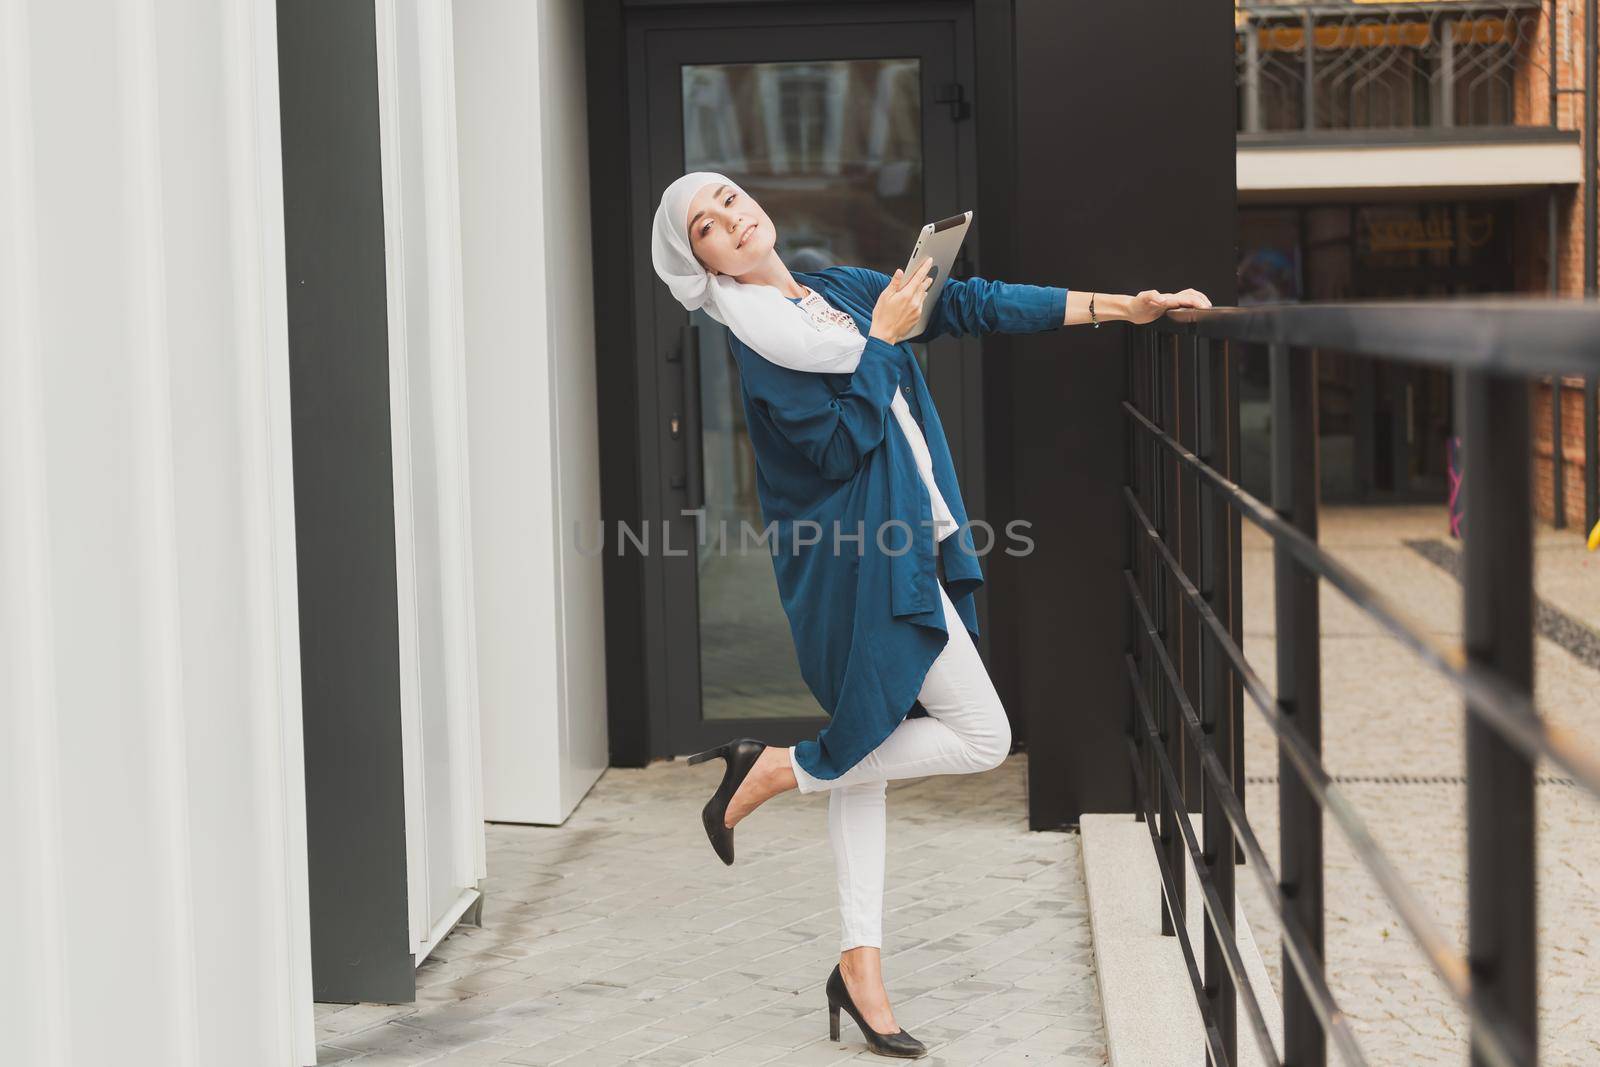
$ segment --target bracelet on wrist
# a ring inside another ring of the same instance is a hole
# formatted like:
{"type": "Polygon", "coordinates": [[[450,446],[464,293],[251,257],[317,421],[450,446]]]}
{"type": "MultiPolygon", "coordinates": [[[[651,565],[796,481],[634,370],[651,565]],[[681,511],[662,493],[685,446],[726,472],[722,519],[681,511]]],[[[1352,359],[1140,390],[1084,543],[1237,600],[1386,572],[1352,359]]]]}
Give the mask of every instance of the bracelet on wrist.
{"type": "Polygon", "coordinates": [[[1096,317],[1095,306],[1095,293],[1091,293],[1091,298],[1089,304],[1089,310],[1091,322],[1094,328],[1098,328],[1100,324],[1096,317]]]}

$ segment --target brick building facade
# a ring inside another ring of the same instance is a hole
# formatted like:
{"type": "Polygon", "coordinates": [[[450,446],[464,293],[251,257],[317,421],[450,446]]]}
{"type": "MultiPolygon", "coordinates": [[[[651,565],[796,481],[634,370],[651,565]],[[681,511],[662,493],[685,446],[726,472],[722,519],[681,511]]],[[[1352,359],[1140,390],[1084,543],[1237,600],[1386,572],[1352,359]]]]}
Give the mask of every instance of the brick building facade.
{"type": "MultiPolygon", "coordinates": [[[[1389,0],[1342,3],[1244,0],[1238,6],[1240,257],[1240,302],[1355,300],[1503,293],[1578,297],[1584,294],[1586,257],[1596,234],[1585,235],[1584,196],[1590,181],[1584,144],[1585,0],[1486,0],[1474,4],[1389,0]]],[[[1320,368],[1324,492],[1329,498],[1441,500],[1448,481],[1446,441],[1455,431],[1449,375],[1440,370],[1327,352],[1320,368]]],[[[1533,387],[1536,511],[1541,522],[1554,522],[1557,468],[1564,487],[1564,526],[1587,533],[1585,487],[1585,382],[1567,377],[1560,384],[1562,445],[1552,442],[1554,382],[1533,387]]]]}
{"type": "MultiPolygon", "coordinates": [[[[1555,128],[1574,131],[1583,145],[1585,113],[1583,87],[1586,72],[1583,61],[1589,42],[1583,0],[1555,0],[1538,20],[1536,35],[1530,43],[1530,62],[1518,67],[1517,120],[1521,125],[1551,124],[1553,106],[1555,128]],[[1554,67],[1556,94],[1551,97],[1549,71],[1554,67]]],[[[1527,197],[1518,206],[1515,275],[1517,291],[1575,297],[1584,295],[1586,243],[1583,206],[1587,182],[1597,180],[1594,173],[1580,173],[1579,184],[1555,189],[1556,225],[1555,278],[1552,286],[1548,211],[1541,198],[1527,197]]],[[[1577,531],[1585,527],[1585,439],[1583,379],[1567,378],[1562,381],[1561,471],[1564,488],[1565,525],[1577,531]]],[[[1548,379],[1536,386],[1532,396],[1535,443],[1535,499],[1538,519],[1547,523],[1555,522],[1556,449],[1553,440],[1554,384],[1548,379]]]]}

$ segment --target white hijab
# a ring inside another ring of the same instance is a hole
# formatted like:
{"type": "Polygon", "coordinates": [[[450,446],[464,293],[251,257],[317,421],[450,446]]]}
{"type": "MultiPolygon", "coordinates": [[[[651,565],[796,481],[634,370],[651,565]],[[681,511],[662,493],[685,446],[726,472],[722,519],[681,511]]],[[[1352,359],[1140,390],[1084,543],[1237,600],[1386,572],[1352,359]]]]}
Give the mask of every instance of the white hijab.
{"type": "Polygon", "coordinates": [[[861,333],[840,325],[813,320],[772,285],[742,283],[726,275],[712,275],[696,258],[689,243],[688,210],[694,195],[706,185],[724,183],[742,192],[741,186],[717,172],[690,172],[677,179],[664,192],[653,222],[652,253],[655,270],[686,310],[703,309],[714,319],[728,327],[745,344],[771,362],[794,369],[818,373],[853,373],[859,361],[866,339],[861,333]]]}
{"type": "MultiPolygon", "coordinates": [[[[691,172],[679,178],[664,192],[653,223],[652,252],[655,270],[687,310],[703,309],[771,363],[812,373],[854,373],[864,349],[866,337],[849,327],[815,320],[771,285],[741,283],[725,275],[711,275],[692,254],[688,237],[688,208],[695,193],[708,184],[725,183],[738,189],[738,184],[716,172],[691,172]]],[[[931,454],[901,390],[896,389],[889,406],[911,446],[917,467],[928,488],[933,515],[942,525],[936,537],[943,538],[956,523],[937,487],[933,472],[931,454]]]]}

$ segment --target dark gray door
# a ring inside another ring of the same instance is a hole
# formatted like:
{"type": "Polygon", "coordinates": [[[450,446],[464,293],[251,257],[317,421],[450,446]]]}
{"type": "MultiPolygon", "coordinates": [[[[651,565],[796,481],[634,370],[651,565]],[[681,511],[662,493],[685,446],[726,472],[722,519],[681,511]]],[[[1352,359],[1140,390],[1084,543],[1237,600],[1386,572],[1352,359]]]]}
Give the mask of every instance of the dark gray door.
{"type": "MultiPolygon", "coordinates": [[[[846,263],[891,272],[903,264],[923,223],[970,208],[975,190],[966,15],[930,19],[925,5],[908,22],[836,9],[649,14],[630,23],[631,131],[647,172],[634,176],[636,228],[648,277],[636,297],[643,328],[638,363],[645,508],[653,535],[666,528],[672,556],[655,543],[646,562],[653,685],[664,689],[666,755],[687,753],[738,735],[784,745],[814,735],[826,719],[800,676],[768,549],[740,536],[763,528],[738,376],[722,326],[701,312],[687,314],[648,268],[649,224],[662,190],[687,170],[719,171],[737,180],[775,221],[779,254],[793,271],[846,263]]],[[[942,339],[918,352],[949,436],[969,510],[977,514],[981,399],[975,343],[942,339]]],[[[975,262],[977,240],[973,232],[966,263],[975,262]]]]}

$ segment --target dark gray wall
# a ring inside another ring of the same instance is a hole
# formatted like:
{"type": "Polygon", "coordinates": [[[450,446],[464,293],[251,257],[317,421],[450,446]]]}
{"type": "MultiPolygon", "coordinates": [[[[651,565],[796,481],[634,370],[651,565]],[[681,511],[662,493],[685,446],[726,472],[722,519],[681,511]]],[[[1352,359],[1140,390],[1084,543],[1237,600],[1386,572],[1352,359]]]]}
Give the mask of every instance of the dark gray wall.
{"type": "MultiPolygon", "coordinates": [[[[974,273],[982,277],[1027,281],[1019,272],[1015,176],[1016,118],[1013,0],[974,0],[974,54],[975,84],[973,115],[979,158],[976,215],[983,227],[981,261],[974,265],[974,273]]],[[[982,518],[995,529],[998,548],[1006,544],[1005,523],[1017,515],[1011,413],[1016,344],[1019,338],[997,333],[983,338],[984,455],[986,496],[982,518]]],[[[1029,742],[1029,721],[1023,696],[1017,604],[1021,594],[1019,562],[996,549],[983,562],[987,616],[983,621],[986,666],[1011,720],[1015,742],[1025,748],[1029,742]]]]}
{"type": "MultiPolygon", "coordinates": [[[[1235,103],[1232,4],[1224,0],[1015,0],[1015,280],[1105,292],[1199,288],[1218,306],[1235,302],[1235,103]]],[[[1015,338],[1009,375],[1011,502],[1017,516],[1033,522],[1034,554],[1011,564],[1016,580],[1001,583],[1010,601],[991,610],[1014,613],[1019,695],[1028,721],[1030,823],[1036,828],[1068,824],[1084,812],[1133,810],[1132,789],[1120,726],[1128,689],[1121,664],[1126,594],[1120,579],[1123,539],[1123,333],[1129,327],[1114,325],[1015,338]]]]}
{"type": "Polygon", "coordinates": [[[413,1001],[416,993],[408,932],[385,269],[374,9],[371,3],[282,0],[277,4],[299,603],[314,997],[320,1001],[413,1001]]]}
{"type": "MultiPolygon", "coordinates": [[[[644,767],[666,742],[650,725],[665,719],[663,693],[649,692],[644,664],[646,643],[645,569],[639,553],[616,554],[614,537],[619,523],[634,531],[642,530],[642,477],[639,458],[638,379],[632,364],[637,327],[632,301],[627,298],[636,266],[624,255],[593,256],[597,374],[605,386],[598,412],[601,516],[608,534],[603,562],[603,596],[610,765],[644,767]]],[[[620,0],[591,0],[585,3],[586,80],[591,183],[591,224],[595,249],[625,249],[633,246],[628,175],[633,163],[628,142],[627,79],[631,74],[625,62],[623,5],[620,0]]]]}

